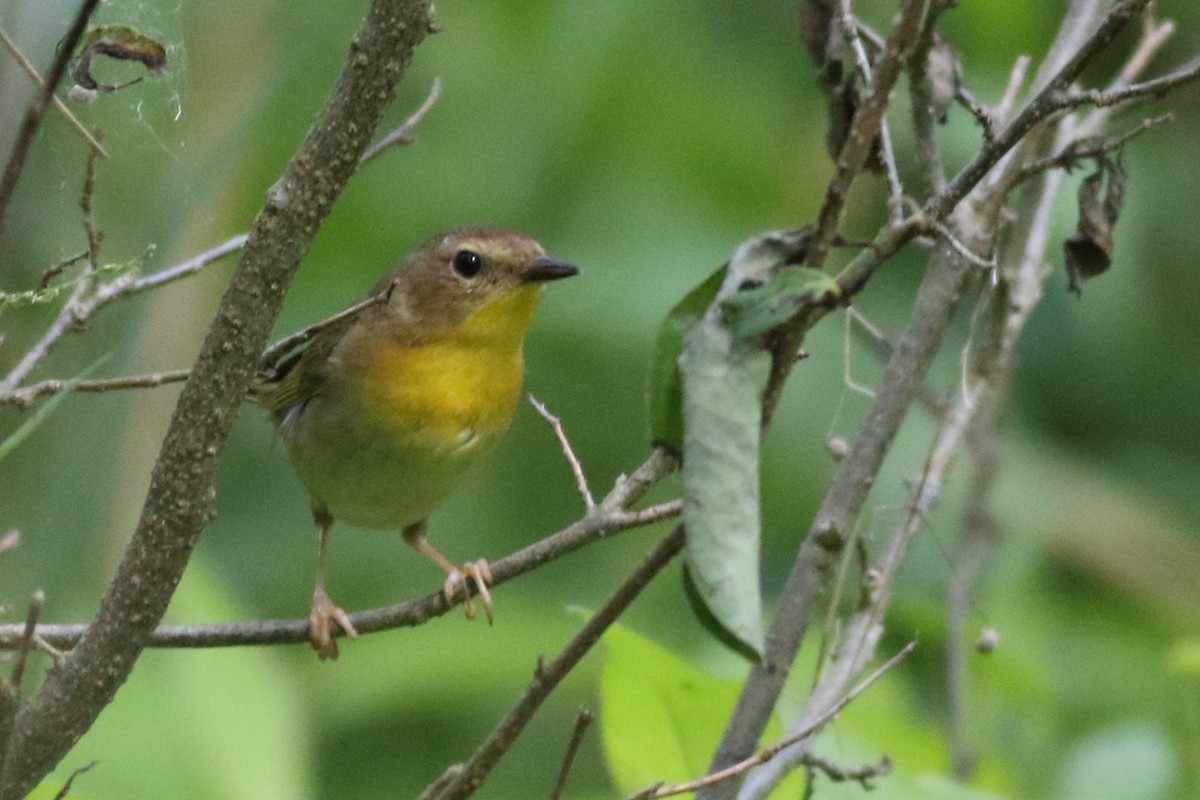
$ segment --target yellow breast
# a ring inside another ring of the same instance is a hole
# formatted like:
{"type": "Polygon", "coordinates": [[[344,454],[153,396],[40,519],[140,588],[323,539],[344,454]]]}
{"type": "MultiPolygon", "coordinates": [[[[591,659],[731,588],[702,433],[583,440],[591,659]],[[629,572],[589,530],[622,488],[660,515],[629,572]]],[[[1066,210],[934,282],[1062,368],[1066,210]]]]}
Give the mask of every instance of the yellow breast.
{"type": "Polygon", "coordinates": [[[491,439],[506,430],[512,419],[522,382],[524,369],[522,343],[538,297],[538,287],[523,287],[498,296],[479,308],[449,334],[415,344],[387,341],[376,343],[360,378],[365,410],[380,424],[404,436],[415,436],[438,448],[453,446],[478,438],[491,439]]]}

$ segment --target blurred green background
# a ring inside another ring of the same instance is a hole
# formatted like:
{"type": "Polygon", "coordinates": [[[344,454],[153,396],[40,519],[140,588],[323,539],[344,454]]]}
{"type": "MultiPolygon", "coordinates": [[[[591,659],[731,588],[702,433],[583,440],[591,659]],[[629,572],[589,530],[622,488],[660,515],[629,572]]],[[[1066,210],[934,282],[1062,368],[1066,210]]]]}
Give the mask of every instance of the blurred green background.
{"type": "MultiPolygon", "coordinates": [[[[890,753],[898,765],[876,796],[906,797],[1195,798],[1200,790],[1200,372],[1193,307],[1200,297],[1196,199],[1200,194],[1200,88],[1122,114],[1119,131],[1167,108],[1177,119],[1137,139],[1124,154],[1130,177],[1113,269],[1074,299],[1056,272],[1026,334],[1006,418],[997,509],[1005,534],[973,599],[969,633],[993,626],[1002,638],[994,655],[969,657],[968,742],[982,763],[974,790],[948,785],[943,610],[963,491],[954,483],[914,548],[888,623],[887,651],[915,637],[921,645],[907,663],[856,703],[824,739],[824,753],[852,764],[890,753]]],[[[584,269],[582,277],[550,288],[529,341],[527,387],[562,418],[597,493],[645,457],[644,378],[655,325],[676,300],[750,234],[811,220],[831,169],[824,148],[825,109],[795,29],[795,3],[525,0],[445,1],[436,10],[443,31],[421,45],[386,124],[399,124],[440,77],[443,96],[418,129],[419,143],[374,161],[347,188],[299,274],[276,330],[287,334],[357,299],[397,255],[435,231],[471,222],[518,227],[584,269]]],[[[83,798],[379,798],[411,795],[474,747],[523,691],[539,653],[555,653],[580,623],[569,607],[597,608],[663,529],[624,533],[499,589],[494,627],[453,616],[345,645],[339,663],[321,663],[305,648],[146,653],[114,704],[60,767],[53,789],[76,767],[100,759],[71,794],[83,798]]],[[[99,164],[95,205],[106,261],[129,260],[155,244],[147,270],[179,262],[243,230],[326,98],[365,3],[108,0],[96,21],[132,25],[169,46],[168,73],[75,111],[103,133],[113,158],[99,164]]],[[[0,531],[21,530],[21,547],[0,557],[0,600],[14,622],[33,588],[46,589],[48,621],[89,619],[131,533],[176,389],[67,398],[47,424],[0,464],[0,531]]],[[[262,413],[248,407],[236,426],[217,479],[219,518],[206,530],[168,616],[179,623],[305,614],[316,555],[306,499],[262,413]]],[[[770,436],[763,468],[765,592],[771,602],[831,472],[825,439],[852,435],[869,402],[842,383],[844,326],[839,314],[815,331],[770,436]]],[[[500,556],[575,520],[582,508],[551,431],[525,406],[493,463],[432,518],[431,539],[453,559],[500,556]]],[[[71,376],[106,353],[105,376],[187,366],[193,358],[233,262],[226,259],[194,279],[105,310],[85,335],[66,339],[36,377],[71,376]]],[[[84,248],[78,204],[85,154],[77,137],[52,113],[36,144],[0,241],[0,286],[26,289],[47,265],[84,248]]],[[[1016,55],[1043,53],[1066,3],[966,3],[945,17],[944,32],[963,56],[968,83],[983,102],[996,102],[1016,55]]],[[[334,528],[329,590],[348,609],[373,607],[433,590],[441,578],[394,537],[334,528]]],[[[492,798],[546,795],[578,707],[599,707],[604,654],[597,651],[561,687],[483,791],[492,798]]],[[[657,581],[624,619],[629,628],[716,678],[737,679],[745,667],[707,638],[686,610],[677,567],[657,581]]],[[[919,410],[905,425],[861,525],[868,542],[881,541],[903,516],[904,479],[918,471],[933,426],[919,410]]],[[[0,23],[44,67],[75,8],[62,0],[7,0],[0,23]]],[[[889,331],[903,326],[924,255],[910,250],[890,263],[864,293],[858,308],[889,331]]],[[[1180,29],[1151,67],[1160,71],[1200,51],[1200,6],[1169,0],[1158,6],[1180,29]]],[[[615,797],[596,731],[586,740],[568,797],[615,797]]],[[[30,91],[26,77],[0,58],[0,152],[6,153],[30,91]]],[[[6,313],[0,367],[5,372],[49,321],[52,308],[6,313]]],[[[844,231],[865,236],[880,223],[882,187],[871,177],[857,190],[844,231]]],[[[941,139],[949,165],[963,164],[980,141],[977,126],[957,107],[941,139]]],[[[953,387],[964,323],[931,380],[953,387]]],[[[852,348],[854,379],[870,385],[880,372],[870,353],[852,348]]],[[[1073,177],[1061,204],[1056,243],[1072,230],[1073,177]]],[[[855,6],[882,28],[895,4],[873,0],[855,6]]],[[[718,731],[732,694],[700,700],[718,731]]],[[[801,702],[812,671],[799,666],[787,706],[801,702]]],[[[0,438],[26,416],[0,407],[0,438]]],[[[860,789],[822,785],[818,797],[856,796],[860,789]]],[[[901,148],[906,143],[902,102],[893,119],[901,148]]],[[[1095,72],[1120,64],[1117,50],[1095,72]]],[[[1046,257],[1061,271],[1057,243],[1046,257]]]]}

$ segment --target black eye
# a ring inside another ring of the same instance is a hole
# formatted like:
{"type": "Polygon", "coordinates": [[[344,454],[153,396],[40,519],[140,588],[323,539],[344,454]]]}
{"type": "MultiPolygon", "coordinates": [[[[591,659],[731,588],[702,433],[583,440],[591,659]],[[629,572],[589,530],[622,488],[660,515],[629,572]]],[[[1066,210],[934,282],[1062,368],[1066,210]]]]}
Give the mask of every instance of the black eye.
{"type": "Polygon", "coordinates": [[[469,279],[478,275],[482,269],[483,264],[481,256],[477,253],[473,251],[464,249],[457,252],[454,257],[453,262],[453,267],[456,273],[462,277],[469,279]]]}

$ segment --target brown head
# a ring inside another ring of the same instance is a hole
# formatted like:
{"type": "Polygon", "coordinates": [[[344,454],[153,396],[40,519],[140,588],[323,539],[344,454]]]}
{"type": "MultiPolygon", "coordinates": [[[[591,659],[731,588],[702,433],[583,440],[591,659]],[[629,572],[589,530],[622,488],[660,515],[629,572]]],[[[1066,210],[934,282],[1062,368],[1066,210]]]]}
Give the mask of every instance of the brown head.
{"type": "Polygon", "coordinates": [[[429,238],[379,281],[374,292],[391,290],[385,314],[401,338],[437,338],[466,325],[465,335],[477,330],[483,335],[523,337],[542,287],[546,282],[579,274],[575,266],[547,256],[541,244],[524,234],[504,229],[471,227],[458,229],[429,238]]]}

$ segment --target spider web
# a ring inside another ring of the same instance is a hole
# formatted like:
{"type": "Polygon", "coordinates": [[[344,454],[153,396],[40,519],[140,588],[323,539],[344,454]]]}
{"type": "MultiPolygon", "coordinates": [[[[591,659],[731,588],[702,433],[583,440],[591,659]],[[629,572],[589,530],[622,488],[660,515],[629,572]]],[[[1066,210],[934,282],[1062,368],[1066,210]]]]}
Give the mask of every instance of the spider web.
{"type": "Polygon", "coordinates": [[[93,60],[91,73],[101,83],[122,87],[110,92],[101,92],[89,103],[67,102],[88,127],[104,131],[106,149],[122,152],[157,149],[174,159],[182,146],[180,122],[184,113],[182,81],[186,65],[186,52],[184,47],[181,2],[162,3],[151,0],[105,0],[92,17],[92,29],[123,25],[162,45],[166,52],[166,67],[160,74],[151,74],[139,63],[98,56],[93,60]]]}

